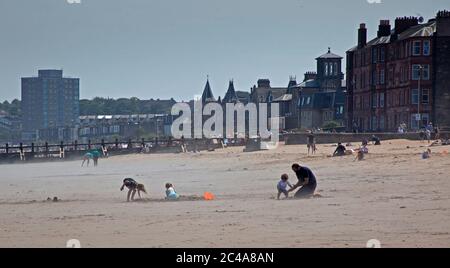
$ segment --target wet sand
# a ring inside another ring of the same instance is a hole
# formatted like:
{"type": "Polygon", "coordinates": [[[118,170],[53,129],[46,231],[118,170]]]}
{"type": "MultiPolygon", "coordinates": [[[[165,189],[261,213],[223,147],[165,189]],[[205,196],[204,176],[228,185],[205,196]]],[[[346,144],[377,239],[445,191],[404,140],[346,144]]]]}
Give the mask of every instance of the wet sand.
{"type": "Polygon", "coordinates": [[[450,247],[450,156],[437,153],[445,150],[450,151],[450,147],[432,147],[434,153],[431,159],[422,160],[420,155],[425,149],[426,143],[402,140],[383,142],[383,146],[370,146],[370,153],[363,162],[353,162],[354,156],[335,158],[326,157],[335,149],[330,145],[319,145],[317,156],[306,157],[306,146],[282,146],[272,151],[242,153],[242,147],[211,152],[179,154],[118,156],[100,160],[99,167],[80,168],[81,161],[73,161],[32,164],[0,165],[0,247],[65,247],[68,239],[79,239],[82,247],[364,247],[369,239],[379,239],[383,247],[450,247]],[[306,165],[314,171],[318,179],[318,191],[323,198],[303,200],[276,200],[276,185],[282,173],[289,173],[292,183],[297,182],[289,166],[295,162],[306,165]],[[123,177],[132,177],[145,184],[149,194],[144,201],[126,203],[126,193],[119,190],[123,177]],[[187,198],[179,202],[164,202],[164,186],[165,182],[172,182],[179,193],[187,198]],[[199,198],[206,191],[215,193],[216,201],[204,201],[199,198]],[[45,201],[55,196],[59,198],[59,202],[45,201]]]}

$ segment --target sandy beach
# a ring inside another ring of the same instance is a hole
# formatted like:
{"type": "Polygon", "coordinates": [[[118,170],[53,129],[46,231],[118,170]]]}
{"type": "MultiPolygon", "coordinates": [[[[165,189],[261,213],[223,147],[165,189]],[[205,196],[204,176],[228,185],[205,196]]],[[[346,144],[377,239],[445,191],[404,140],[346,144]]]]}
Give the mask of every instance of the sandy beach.
{"type": "Polygon", "coordinates": [[[353,157],[330,158],[326,156],[334,150],[333,145],[318,145],[318,155],[311,157],[306,156],[306,146],[280,146],[277,150],[243,153],[241,147],[201,153],[120,156],[101,159],[99,167],[80,168],[81,161],[4,165],[0,165],[0,247],[65,247],[68,239],[78,239],[83,247],[318,247],[365,247],[368,240],[377,238],[383,247],[450,247],[450,156],[440,153],[445,150],[450,151],[450,146],[433,147],[432,159],[422,160],[420,155],[428,144],[417,141],[383,141],[382,146],[370,146],[370,153],[364,162],[353,162],[353,157]],[[310,167],[316,174],[318,181],[318,192],[324,197],[305,200],[276,200],[276,185],[282,173],[289,173],[291,184],[297,181],[289,166],[296,162],[310,167]],[[123,177],[132,177],[146,185],[149,194],[144,201],[126,203],[126,193],[119,190],[123,177]],[[172,182],[181,196],[200,196],[207,190],[217,196],[215,201],[192,200],[173,202],[163,201],[165,182],[172,182]],[[46,202],[47,197],[59,197],[60,202],[46,202]]]}

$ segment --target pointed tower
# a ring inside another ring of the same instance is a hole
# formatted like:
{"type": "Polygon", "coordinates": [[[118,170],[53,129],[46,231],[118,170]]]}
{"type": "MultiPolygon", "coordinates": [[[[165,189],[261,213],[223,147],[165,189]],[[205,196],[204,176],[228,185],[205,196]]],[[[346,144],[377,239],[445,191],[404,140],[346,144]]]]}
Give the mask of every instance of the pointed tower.
{"type": "Polygon", "coordinates": [[[288,85],[286,94],[292,94],[294,90],[294,88],[297,84],[296,77],[294,76],[290,76],[288,85]]]}
{"type": "Polygon", "coordinates": [[[322,88],[329,89],[335,89],[342,86],[341,82],[343,78],[342,67],[342,57],[331,52],[331,48],[328,48],[328,52],[320,57],[316,58],[317,64],[317,78],[322,88]]]}
{"type": "Polygon", "coordinates": [[[238,97],[234,87],[234,83],[233,80],[230,80],[228,89],[223,99],[223,103],[235,103],[238,101],[238,97]]]}
{"type": "Polygon", "coordinates": [[[202,102],[203,104],[211,102],[216,102],[216,100],[213,94],[210,85],[209,80],[208,78],[202,95],[202,102]]]}

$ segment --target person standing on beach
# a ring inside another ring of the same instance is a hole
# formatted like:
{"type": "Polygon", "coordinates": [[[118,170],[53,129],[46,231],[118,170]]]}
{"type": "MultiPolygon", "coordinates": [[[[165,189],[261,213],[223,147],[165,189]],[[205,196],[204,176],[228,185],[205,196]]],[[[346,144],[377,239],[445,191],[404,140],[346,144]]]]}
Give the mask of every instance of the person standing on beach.
{"type": "Polygon", "coordinates": [[[85,162],[87,161],[87,166],[89,166],[90,160],[94,158],[92,157],[94,157],[92,153],[89,152],[87,153],[84,155],[83,154],[82,164],[81,166],[83,167],[85,162]]]}
{"type": "Polygon", "coordinates": [[[97,150],[92,151],[91,153],[93,157],[94,167],[97,167],[98,165],[98,161],[100,157],[100,152],[97,150]]]}
{"type": "Polygon", "coordinates": [[[307,142],[308,154],[309,156],[310,152],[313,154],[315,154],[316,150],[316,145],[314,133],[311,131],[310,131],[307,137],[307,142]]]}
{"type": "Polygon", "coordinates": [[[300,199],[301,198],[309,198],[314,196],[316,187],[317,187],[317,181],[315,176],[313,172],[307,167],[301,166],[298,164],[293,164],[291,169],[295,172],[298,179],[298,183],[293,186],[288,192],[291,192],[295,190],[300,187],[302,187],[294,194],[294,198],[300,199]]]}

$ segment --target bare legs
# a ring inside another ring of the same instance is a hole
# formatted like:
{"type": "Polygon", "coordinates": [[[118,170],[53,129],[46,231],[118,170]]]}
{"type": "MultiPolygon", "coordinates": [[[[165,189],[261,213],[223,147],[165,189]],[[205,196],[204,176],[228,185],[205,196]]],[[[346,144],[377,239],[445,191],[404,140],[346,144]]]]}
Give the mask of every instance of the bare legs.
{"type": "Polygon", "coordinates": [[[131,189],[128,191],[127,198],[127,202],[130,202],[130,195],[131,197],[131,201],[134,201],[134,197],[136,193],[136,190],[131,189]]]}

